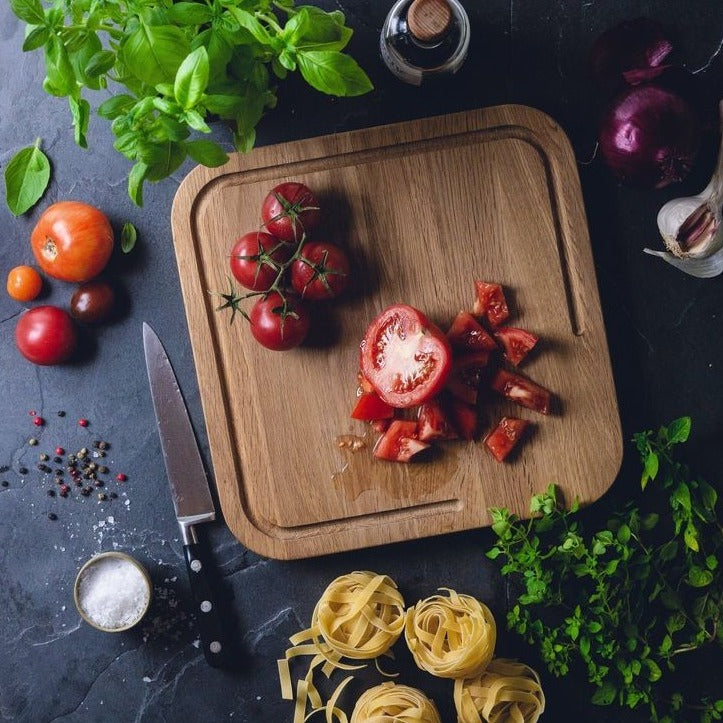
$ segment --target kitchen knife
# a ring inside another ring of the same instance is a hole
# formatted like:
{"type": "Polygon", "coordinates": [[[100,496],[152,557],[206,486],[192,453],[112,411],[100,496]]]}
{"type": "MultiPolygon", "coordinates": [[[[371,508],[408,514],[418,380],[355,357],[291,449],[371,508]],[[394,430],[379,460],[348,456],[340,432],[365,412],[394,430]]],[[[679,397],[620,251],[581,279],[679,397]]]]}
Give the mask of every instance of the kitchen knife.
{"type": "Polygon", "coordinates": [[[168,357],[158,337],[149,325],[143,323],[143,338],[146,363],[152,399],[169,483],[177,519],[181,529],[184,551],[194,603],[199,622],[201,644],[207,661],[214,667],[223,667],[230,663],[230,649],[217,602],[210,558],[199,543],[195,525],[215,520],[215,510],[197,443],[184,401],[168,357]]]}

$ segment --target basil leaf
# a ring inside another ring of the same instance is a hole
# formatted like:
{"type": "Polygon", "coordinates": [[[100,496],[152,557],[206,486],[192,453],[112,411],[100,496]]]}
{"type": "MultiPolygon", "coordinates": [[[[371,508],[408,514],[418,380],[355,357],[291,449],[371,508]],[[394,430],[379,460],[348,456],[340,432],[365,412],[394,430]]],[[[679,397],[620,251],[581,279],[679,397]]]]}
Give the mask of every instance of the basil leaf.
{"type": "Polygon", "coordinates": [[[107,119],[112,120],[123,114],[128,112],[132,108],[135,103],[134,98],[128,95],[121,94],[112,97],[103,102],[97,109],[97,114],[102,117],[107,119]]]}
{"type": "Polygon", "coordinates": [[[190,131],[186,125],[175,119],[167,116],[162,116],[157,119],[158,136],[164,140],[179,141],[185,140],[190,135],[190,131]]]}
{"type": "Polygon", "coordinates": [[[190,109],[183,114],[183,118],[188,125],[194,130],[204,133],[210,133],[211,131],[210,127],[205,122],[202,115],[197,110],[190,109]]]}
{"type": "Polygon", "coordinates": [[[206,89],[209,79],[209,61],[207,52],[205,47],[201,46],[189,54],[181,64],[176,74],[174,84],[174,96],[184,110],[188,110],[198,103],[206,89]]]}
{"type": "Polygon", "coordinates": [[[216,114],[222,118],[235,118],[241,110],[243,99],[237,95],[214,94],[205,96],[204,103],[207,110],[212,113],[216,114]]]}
{"type": "Polygon", "coordinates": [[[207,50],[209,62],[210,78],[217,78],[225,73],[226,68],[233,54],[233,46],[228,40],[223,32],[219,31],[212,27],[196,38],[200,43],[192,43],[192,47],[197,47],[197,45],[204,45],[207,50]]]}
{"type": "Polygon", "coordinates": [[[39,0],[9,0],[11,8],[17,17],[27,23],[33,25],[39,25],[45,23],[45,16],[43,8],[39,0]]]}
{"type": "Polygon", "coordinates": [[[11,159],[5,169],[6,202],[11,212],[16,216],[23,214],[36,204],[47,187],[50,177],[50,164],[47,157],[40,149],[40,138],[34,145],[21,150],[11,159]]]}
{"type": "Polygon", "coordinates": [[[319,8],[311,6],[304,6],[286,22],[282,36],[287,43],[299,49],[314,50],[340,51],[347,45],[353,34],[352,30],[344,25],[344,16],[341,12],[327,13],[319,8]]]}
{"type": "MultiPolygon", "coordinates": [[[[81,43],[69,51],[69,58],[75,75],[79,83],[95,90],[100,89],[100,82],[98,76],[92,76],[88,74],[87,69],[88,65],[92,58],[102,51],[102,46],[98,36],[94,33],[84,34],[81,43]]],[[[113,60],[111,67],[115,61],[115,54],[111,53],[113,60]]]]}
{"type": "Polygon", "coordinates": [[[77,88],[75,73],[62,40],[59,36],[53,35],[45,46],[45,61],[48,86],[54,95],[63,96],[72,94],[77,88]]]}
{"type": "Polygon", "coordinates": [[[138,155],[139,134],[135,131],[129,131],[119,136],[113,144],[115,149],[130,160],[135,160],[138,155]]]}
{"type": "Polygon", "coordinates": [[[129,72],[145,83],[154,86],[159,83],[172,81],[178,68],[189,53],[189,42],[184,32],[176,26],[150,26],[142,22],[135,31],[125,38],[121,46],[122,58],[129,72]]]}
{"type": "Polygon", "coordinates": [[[168,10],[168,20],[179,25],[200,25],[211,21],[213,16],[211,8],[208,5],[196,2],[175,2],[168,10]]]}
{"type": "Polygon", "coordinates": [[[83,148],[88,148],[87,143],[86,134],[88,129],[90,114],[90,105],[88,101],[82,98],[77,99],[69,95],[68,100],[73,120],[75,143],[83,148]]]}
{"type": "Polygon", "coordinates": [[[257,41],[263,45],[268,46],[272,45],[272,39],[268,31],[253,14],[238,7],[229,7],[228,10],[241,27],[247,30],[257,41]]]}
{"type": "Polygon", "coordinates": [[[180,167],[186,157],[186,151],[180,143],[170,141],[155,146],[156,152],[154,155],[155,161],[149,166],[145,178],[152,182],[161,180],[167,177],[180,167]]]}
{"type": "Polygon", "coordinates": [[[124,254],[129,253],[134,247],[137,241],[137,231],[134,225],[129,222],[125,222],[122,228],[121,235],[121,249],[124,254]]]}
{"type": "Polygon", "coordinates": [[[94,78],[104,74],[113,68],[116,58],[115,53],[108,50],[100,50],[91,56],[85,67],[85,72],[89,77],[94,78]]]}
{"type": "Polygon", "coordinates": [[[217,167],[225,164],[228,160],[228,155],[219,145],[212,141],[200,139],[200,140],[187,141],[184,145],[185,149],[190,157],[196,162],[208,167],[217,167]]]}
{"type": "MultiPolygon", "coordinates": [[[[31,29],[29,33],[27,34],[23,43],[22,50],[26,52],[34,50],[41,47],[46,43],[50,36],[50,32],[48,28],[44,26],[39,26],[31,29]]],[[[32,26],[28,26],[29,29],[32,26]]]]}
{"type": "Polygon", "coordinates": [[[332,95],[346,97],[357,96],[368,92],[373,89],[373,85],[366,74],[352,57],[336,51],[299,51],[297,55],[297,62],[303,77],[311,86],[320,91],[332,95]]]}
{"type": "Polygon", "coordinates": [[[685,442],[689,437],[691,429],[691,421],[690,417],[683,417],[673,421],[668,427],[668,441],[672,444],[685,442]]]}
{"type": "Polygon", "coordinates": [[[132,201],[139,207],[143,207],[143,183],[149,168],[143,163],[139,161],[134,164],[129,174],[128,181],[128,194],[132,201]]]}

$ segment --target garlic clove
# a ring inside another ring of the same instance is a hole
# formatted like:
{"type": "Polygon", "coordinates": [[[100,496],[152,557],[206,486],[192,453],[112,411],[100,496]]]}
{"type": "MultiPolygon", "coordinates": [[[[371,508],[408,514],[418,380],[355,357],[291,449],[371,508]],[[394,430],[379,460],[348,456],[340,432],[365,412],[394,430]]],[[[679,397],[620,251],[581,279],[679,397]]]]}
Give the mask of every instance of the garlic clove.
{"type": "Polygon", "coordinates": [[[661,258],[671,265],[689,275],[699,278],[712,278],[723,273],[723,248],[720,248],[709,255],[704,257],[691,257],[681,258],[669,252],[661,251],[645,248],[644,253],[661,258]]]}

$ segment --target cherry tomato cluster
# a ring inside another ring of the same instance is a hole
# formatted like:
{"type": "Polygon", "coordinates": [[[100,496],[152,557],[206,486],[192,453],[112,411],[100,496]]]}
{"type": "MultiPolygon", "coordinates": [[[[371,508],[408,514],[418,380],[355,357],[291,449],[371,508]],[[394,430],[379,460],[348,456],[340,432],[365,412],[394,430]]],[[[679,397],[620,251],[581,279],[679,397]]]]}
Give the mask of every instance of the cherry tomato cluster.
{"type": "Polygon", "coordinates": [[[275,186],[264,199],[261,210],[262,228],[245,234],[235,242],[231,252],[230,266],[233,277],[249,292],[238,294],[232,289],[229,294],[220,294],[224,301],[220,308],[231,308],[232,314],[238,311],[249,320],[252,334],[261,345],[272,350],[288,350],[303,343],[311,324],[311,314],[306,302],[328,301],[340,295],[348,285],[350,267],[347,255],[339,246],[328,242],[308,239],[317,229],[322,219],[322,212],[315,194],[303,183],[287,182],[275,186]],[[255,298],[249,314],[241,309],[240,301],[255,298]]]}
{"type": "MultiPolygon", "coordinates": [[[[16,327],[15,338],[18,349],[27,360],[40,365],[53,365],[68,361],[76,348],[78,335],[74,319],[82,323],[96,323],[107,319],[115,308],[115,294],[112,286],[105,281],[92,280],[102,272],[109,260],[113,249],[114,237],[110,222],[100,210],[88,204],[72,201],[63,201],[51,205],[41,216],[31,234],[31,248],[38,265],[47,276],[63,281],[80,284],[72,295],[68,311],[54,305],[41,305],[30,309],[21,316],[16,327]]],[[[31,266],[23,265],[12,268],[8,275],[6,289],[11,298],[23,302],[34,301],[42,292],[43,280],[39,272],[31,266]]]]}
{"type": "MultiPolygon", "coordinates": [[[[419,311],[407,305],[397,304],[385,309],[370,325],[361,344],[358,395],[351,417],[368,422],[381,434],[373,451],[377,458],[405,463],[435,441],[459,438],[474,440],[479,431],[478,405],[486,388],[523,407],[547,416],[553,405],[553,395],[543,387],[517,373],[516,369],[538,343],[538,337],[523,329],[506,325],[510,315],[503,288],[499,284],[475,281],[476,296],[472,311],[460,311],[445,334],[419,311]],[[403,418],[403,410],[417,408],[417,419],[403,418]]],[[[498,462],[504,461],[522,437],[529,424],[528,420],[505,416],[483,439],[485,446],[498,462]]]]}

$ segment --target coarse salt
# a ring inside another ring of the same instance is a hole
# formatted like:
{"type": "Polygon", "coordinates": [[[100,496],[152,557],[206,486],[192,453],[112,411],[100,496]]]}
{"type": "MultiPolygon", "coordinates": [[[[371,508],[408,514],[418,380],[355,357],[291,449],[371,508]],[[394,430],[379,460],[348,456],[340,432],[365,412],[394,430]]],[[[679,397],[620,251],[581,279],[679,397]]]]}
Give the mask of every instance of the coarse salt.
{"type": "Polygon", "coordinates": [[[142,616],[149,602],[150,592],[148,582],[139,568],[134,564],[126,559],[114,557],[104,557],[90,564],[81,574],[78,589],[78,602],[84,614],[99,627],[114,630],[127,627],[137,622],[142,616]]]}

